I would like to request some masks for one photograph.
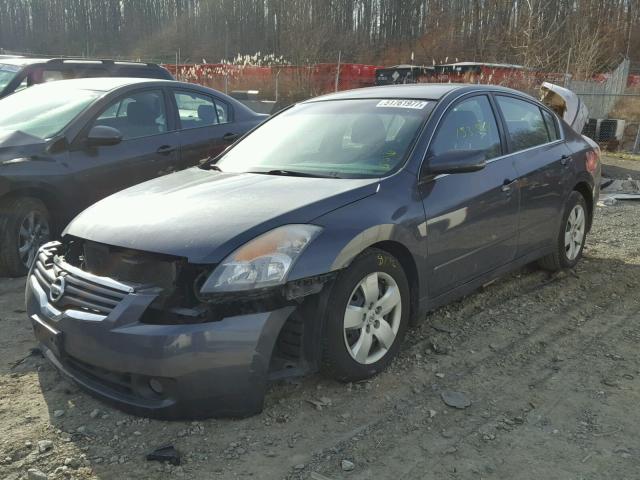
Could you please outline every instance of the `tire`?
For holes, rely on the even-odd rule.
[[[573,191],[568,198],[566,204],[560,229],[555,244],[555,252],[542,258],[538,262],[539,266],[544,269],[553,272],[574,267],[581,258],[586,239],[587,231],[587,221],[588,209],[583,195],[577,191]],[[581,220],[575,218],[575,212],[581,212]],[[569,240],[571,240],[571,246],[569,246]]]
[[[26,197],[10,198],[0,204],[0,275],[15,277],[26,275],[31,264],[35,258],[38,247],[49,240],[51,236],[51,225],[50,214],[42,202],[36,198]]]
[[[373,376],[386,368],[398,352],[405,334],[410,319],[410,291],[407,278],[399,261],[387,252],[377,249],[370,249],[358,256],[347,269],[340,274],[333,287],[328,302],[323,340],[323,368],[326,373],[337,380],[345,382],[359,381]],[[383,300],[388,299],[378,305],[378,299]],[[345,328],[348,320],[350,327]]]

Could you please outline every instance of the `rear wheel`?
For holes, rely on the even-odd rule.
[[[574,190],[570,195],[565,206],[563,221],[556,242],[556,250],[551,254],[539,260],[539,265],[546,270],[555,271],[573,267],[577,264],[581,257],[585,242],[587,230],[587,214],[588,210],[583,195]]]
[[[35,198],[27,197],[20,197],[7,200],[0,205],[0,257],[0,274],[17,277],[25,275],[36,257],[38,248],[49,240],[51,236],[51,226],[49,212],[41,201]]]
[[[365,252],[353,261],[350,267],[339,276],[332,290],[327,313],[324,343],[324,369],[332,376],[341,381],[355,381],[371,377],[386,367],[398,352],[408,324],[410,304],[409,287],[405,273],[397,259],[384,251],[373,249]]]

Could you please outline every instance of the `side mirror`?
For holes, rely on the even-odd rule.
[[[99,125],[92,127],[87,136],[87,142],[89,146],[106,146],[115,145],[121,142],[123,137],[122,133],[118,129],[108,126]]]
[[[423,171],[423,175],[451,174],[472,172],[480,170],[486,166],[485,155],[485,151],[481,150],[454,150],[441,154],[428,156]]]

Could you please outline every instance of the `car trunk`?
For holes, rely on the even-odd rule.
[[[541,101],[547,106],[553,110],[571,126],[576,132],[581,133],[589,117],[588,108],[573,91],[548,82],[543,82],[541,89]]]

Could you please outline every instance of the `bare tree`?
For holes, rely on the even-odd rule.
[[[5,50],[52,54],[128,57],[173,62],[178,48],[183,59],[192,61],[230,59],[238,54],[273,53],[300,62],[334,62],[340,50],[346,61],[390,64],[410,61],[413,52],[416,63],[428,64],[457,59],[519,63],[532,67],[564,71],[570,48],[572,53],[571,69],[576,75],[587,76],[627,53],[640,63],[640,0],[477,0],[0,0],[0,48]]]

